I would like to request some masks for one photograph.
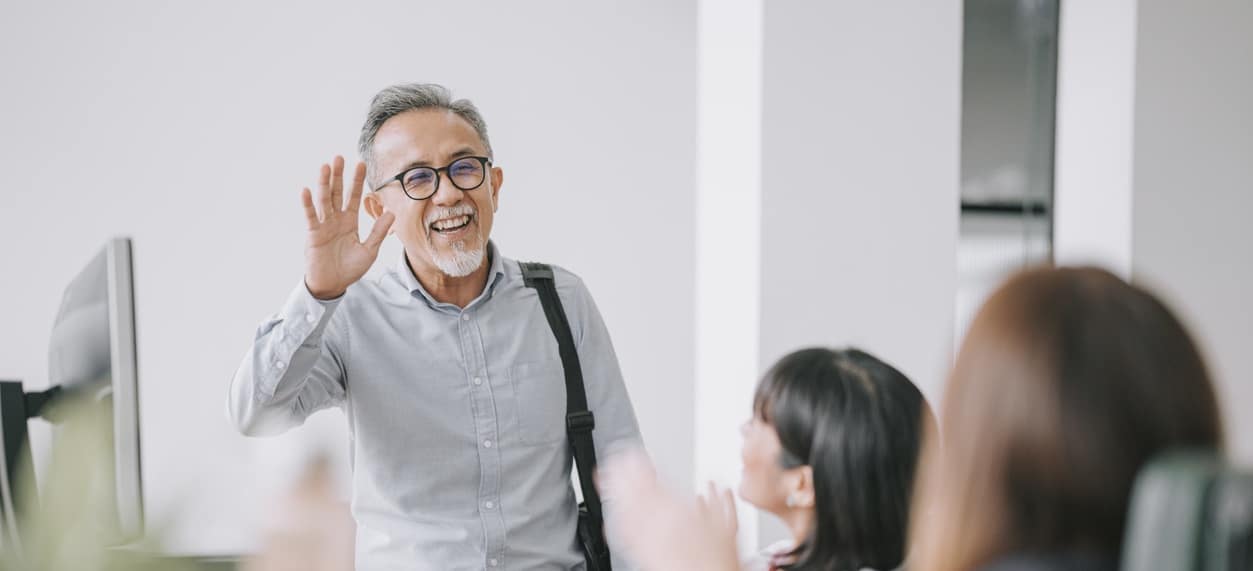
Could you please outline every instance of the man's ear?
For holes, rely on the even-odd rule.
[[[377,192],[368,192],[362,199],[367,214],[373,219],[377,220],[381,216],[384,211],[383,206]]]
[[[498,211],[499,201],[499,191],[503,183],[503,170],[499,167],[493,167],[491,170],[491,192],[493,208],[493,212]]]

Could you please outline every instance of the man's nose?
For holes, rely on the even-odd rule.
[[[443,206],[451,206],[461,201],[464,193],[452,183],[448,175],[447,171],[439,171],[437,175],[438,184],[436,193],[431,197],[431,201],[435,204]]]

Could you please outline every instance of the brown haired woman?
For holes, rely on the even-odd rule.
[[[943,399],[940,440],[930,437],[921,470],[909,567],[914,571],[1117,570],[1131,487],[1138,470],[1152,457],[1174,447],[1221,449],[1223,437],[1214,389],[1200,354],[1181,322],[1154,296],[1101,269],[1035,269],[1015,276],[992,295],[976,317],[961,348]]]

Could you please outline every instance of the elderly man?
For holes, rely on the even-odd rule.
[[[305,276],[278,314],[262,323],[230,387],[229,409],[234,423],[246,435],[274,434],[296,426],[316,410],[334,406],[344,409],[351,433],[357,569],[580,569],[585,563],[576,538],[577,505],[571,482],[572,453],[567,440],[566,387],[557,343],[535,289],[524,282],[519,263],[504,257],[489,239],[503,181],[503,169],[495,165],[485,123],[475,106],[437,85],[397,85],[383,90],[373,100],[359,139],[360,156],[345,200],[343,158],[321,167],[316,199],[307,187],[302,196],[308,227]],[[639,441],[638,427],[605,324],[583,282],[573,273],[554,267],[554,281],[581,364],[588,406],[595,416],[595,450],[602,460],[610,448]],[[379,277],[362,280],[386,235],[395,233],[404,247],[404,255]],[[357,234],[360,204],[375,222],[364,243]],[[373,191],[361,197],[366,179]]]

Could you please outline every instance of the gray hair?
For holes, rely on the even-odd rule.
[[[398,84],[384,88],[372,100],[358,141],[358,151],[364,162],[371,177],[375,174],[375,167],[372,147],[377,133],[384,123],[391,118],[407,111],[425,109],[443,109],[454,113],[463,119],[473,127],[485,147],[489,158],[493,158],[493,153],[488,136],[486,123],[476,106],[471,101],[464,99],[453,100],[449,89],[440,84]]]

